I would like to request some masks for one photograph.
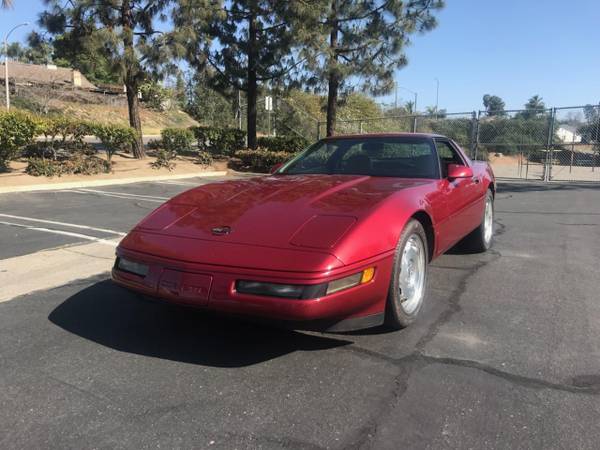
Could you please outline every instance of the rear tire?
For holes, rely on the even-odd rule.
[[[387,300],[385,324],[391,328],[398,330],[406,327],[415,321],[424,301],[427,278],[427,268],[429,251],[427,237],[422,225],[419,221],[412,219],[406,225],[401,234],[394,257],[394,263]]]
[[[467,249],[475,253],[479,253],[486,252],[491,247],[493,240],[494,203],[494,199],[490,190],[488,190],[486,195],[485,204],[482,221],[478,228],[477,228],[463,239],[464,244]]]

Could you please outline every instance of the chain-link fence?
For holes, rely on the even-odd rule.
[[[600,181],[600,105],[589,106],[501,111],[475,111],[467,113],[450,113],[426,115],[385,116],[377,118],[368,118],[336,121],[336,133],[411,132],[435,133],[450,137],[464,148],[471,158],[489,160],[498,178],[505,178],[552,181]],[[319,130],[324,130],[324,123],[320,123]]]
[[[600,106],[555,108],[555,122],[553,139],[548,158],[548,176],[549,180],[574,181],[600,181]]]

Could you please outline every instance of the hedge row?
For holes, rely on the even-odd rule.
[[[257,150],[248,149],[237,151],[234,155],[241,160],[241,162],[245,169],[255,172],[268,173],[276,164],[280,164],[285,162],[292,158],[295,154],[288,152],[279,151],[275,152],[262,148],[255,149]]]
[[[120,151],[128,151],[136,138],[135,130],[127,126],[112,125],[72,120],[65,118],[42,118],[17,111],[0,113],[0,168],[6,167],[9,161],[18,156],[25,148],[29,157],[57,160],[59,154],[64,155],[74,151],[90,149],[83,139],[87,135],[95,135],[101,142],[107,153],[107,158],[109,162],[114,153]],[[257,170],[266,171],[271,165],[287,160],[290,155],[303,149],[308,143],[305,139],[295,136],[259,137],[259,150],[244,150],[246,138],[246,133],[242,130],[230,128],[202,127],[192,127],[188,129],[174,128],[164,129],[161,134],[161,140],[156,146],[170,154],[179,154],[189,152],[196,152],[201,164],[210,164],[213,155],[236,156],[242,159],[242,163]],[[34,142],[37,136],[44,136],[44,141]],[[194,138],[198,144],[197,153],[193,147]],[[32,172],[46,172],[46,169],[39,170],[32,168]],[[44,166],[36,162],[36,166]]]
[[[309,141],[305,138],[300,136],[276,136],[274,137],[259,137],[257,140],[258,146],[267,150],[275,152],[293,152],[293,153],[301,151],[309,145]]]
[[[21,151],[25,149],[29,156],[56,159],[58,154],[88,149],[90,147],[84,140],[85,135],[95,135],[101,142],[107,153],[107,157],[109,161],[114,153],[118,151],[128,151],[136,138],[136,132],[132,127],[72,120],[63,117],[55,118],[41,118],[24,112],[17,111],[0,113],[0,167],[6,167],[9,161],[18,156]],[[35,137],[44,137],[43,141],[35,142]]]
[[[233,156],[236,151],[245,147],[246,133],[242,130],[231,128],[222,128],[198,126],[190,128],[197,140],[199,150],[208,152],[215,155]]]

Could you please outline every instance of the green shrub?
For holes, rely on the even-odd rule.
[[[309,141],[305,138],[296,135],[292,136],[257,137],[257,145],[270,151],[278,152],[282,151],[295,153],[304,150],[309,145]]]
[[[283,163],[290,159],[293,155],[292,153],[284,152],[274,152],[261,148],[255,150],[249,149],[237,151],[234,155],[241,160],[243,166],[251,171],[268,173],[274,165]]]
[[[129,150],[136,139],[136,132],[132,127],[106,124],[94,124],[90,126],[90,128],[95,136],[100,140],[106,151],[108,162],[112,159],[113,154],[119,151],[125,151]]]
[[[90,125],[86,122],[80,121],[76,121],[63,117],[47,118],[40,120],[38,133],[45,137],[45,141],[37,143],[37,148],[31,145],[26,150],[26,156],[34,156],[49,157],[56,159],[59,155],[80,150],[88,150],[92,147],[84,141],[84,137],[92,132]]]
[[[178,154],[192,151],[192,146],[194,138],[194,134],[189,129],[181,128],[166,128],[161,131],[162,145],[163,149],[169,152],[174,152]]]
[[[205,166],[209,166],[212,164],[213,160],[212,156],[210,153],[203,151],[199,151],[197,155],[197,159],[196,163]]]
[[[33,176],[43,176],[50,177],[59,176],[63,174],[63,166],[62,161],[57,161],[52,159],[38,158],[28,158],[28,164],[25,169],[26,173]]]
[[[173,94],[171,90],[165,88],[154,82],[146,82],[139,87],[139,91],[141,94],[141,101],[148,107],[160,112],[165,111],[171,107]]]
[[[67,159],[60,159],[60,160],[41,158],[29,158],[27,166],[25,170],[29,175],[36,176],[44,176],[48,177],[61,176],[67,174],[77,174],[90,175],[102,173],[109,173],[111,170],[111,164],[105,160],[95,156],[91,156],[82,152],[78,152]]]
[[[204,127],[191,127],[190,129],[193,133],[198,141],[198,149],[201,151],[207,151],[214,155],[218,154],[222,155],[231,156],[238,150],[244,148],[245,143],[246,133],[242,130],[231,128]]]
[[[147,148],[153,150],[158,150],[164,147],[161,139],[152,139],[148,141],[146,145]]]
[[[18,112],[7,112],[5,113],[0,113],[0,168],[4,168],[8,166],[8,161],[16,157],[20,149],[26,145],[31,143],[38,132],[39,128],[39,121],[29,114]]]
[[[165,168],[171,171],[175,168],[176,164],[171,161],[176,158],[176,153],[172,151],[162,149],[157,151],[156,160],[151,163],[151,167],[157,170],[163,168]]]

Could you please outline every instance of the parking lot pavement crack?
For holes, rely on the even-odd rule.
[[[70,382],[61,379],[51,375],[44,371],[40,371],[41,374],[47,378],[68,388],[74,390],[78,392],[86,397],[91,398],[95,400],[99,403],[106,407],[110,408],[114,413],[118,412],[120,408],[110,399],[104,396],[80,387]]]
[[[538,378],[529,377],[504,371],[477,361],[460,359],[445,357],[437,357],[421,354],[416,359],[432,364],[439,364],[450,365],[475,369],[505,380],[513,384],[516,384],[526,388],[539,389],[547,389],[575,394],[596,395],[600,395],[600,375],[575,376],[569,382],[563,383],[557,383]]]
[[[380,406],[371,416],[366,423],[343,444],[341,448],[346,449],[367,449],[371,448],[373,440],[377,435],[380,425],[386,417],[390,415],[408,388],[408,381],[414,371],[422,366],[423,362],[419,361],[417,353],[415,353],[405,357],[394,360],[394,365],[400,369],[399,373],[394,377],[393,388],[385,400],[381,402]],[[358,347],[353,347],[353,349],[363,354],[390,362],[390,359],[381,354]]]
[[[348,449],[370,449],[377,434],[379,427],[383,420],[391,414],[408,388],[409,381],[413,373],[433,364],[449,365],[477,370],[501,379],[511,384],[530,389],[541,390],[545,389],[573,394],[596,396],[600,394],[600,375],[582,375],[571,378],[568,382],[562,383],[553,382],[542,379],[520,375],[504,371],[477,361],[427,355],[417,351],[400,358],[394,358],[378,352],[354,345],[342,347],[342,351],[348,351],[389,364],[401,370],[394,378],[393,387],[379,408],[374,412],[365,425],[360,428],[341,448]]]
[[[461,311],[460,301],[468,286],[469,280],[479,271],[483,268],[499,259],[502,255],[498,252],[490,248],[487,253],[493,256],[487,259],[483,259],[466,271],[458,283],[456,288],[450,294],[447,308],[443,311],[435,322],[430,326],[428,330],[416,344],[416,348],[418,352],[422,352],[426,345],[434,339],[443,325],[449,321],[455,313]]]

